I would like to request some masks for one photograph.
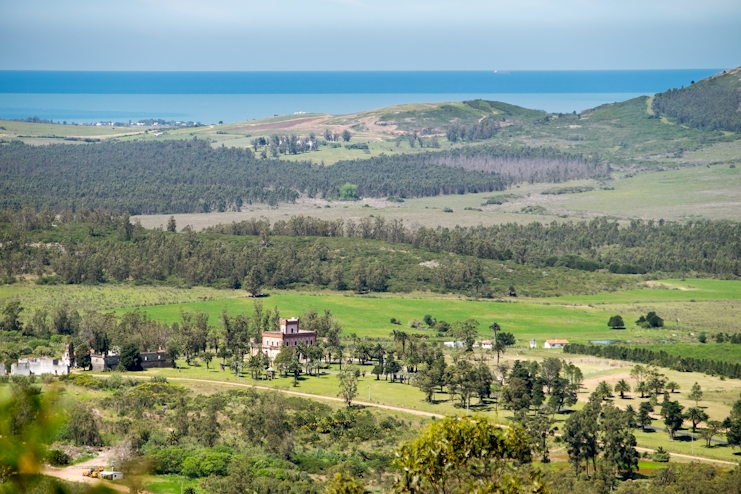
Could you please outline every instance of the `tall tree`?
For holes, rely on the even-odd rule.
[[[615,469],[615,472],[626,478],[631,476],[634,470],[638,469],[639,454],[636,449],[637,441],[630,429],[628,417],[625,412],[611,406],[602,408],[600,423],[602,448],[604,461]]]
[[[340,390],[338,396],[341,396],[345,401],[348,407],[350,407],[353,399],[357,396],[358,388],[357,383],[357,379],[355,371],[352,367],[348,367],[339,373],[338,377],[340,381]]]
[[[661,415],[664,419],[664,423],[671,439],[673,441],[676,431],[680,429],[684,421],[683,408],[685,408],[676,401],[667,401],[662,404]]]
[[[654,412],[653,407],[650,402],[642,402],[639,407],[638,415],[637,420],[641,425],[643,431],[645,431],[646,427],[650,426],[653,419],[650,414]]]
[[[543,361],[540,370],[541,377],[547,389],[547,393],[551,395],[551,388],[555,380],[559,378],[562,365],[562,361],[560,359],[553,357],[546,357]]]
[[[700,385],[696,381],[692,387],[690,392],[688,395],[688,399],[694,401],[697,408],[698,402],[702,400],[703,396],[703,392]]]
[[[583,410],[572,413],[566,421],[563,431],[563,439],[567,446],[567,452],[569,456],[569,461],[574,467],[576,473],[580,474],[582,470],[582,464],[588,477],[590,460],[596,469],[596,460],[599,450],[599,433],[597,417],[599,409],[590,403]]]
[[[15,331],[22,332],[23,324],[20,320],[20,314],[24,309],[19,300],[10,300],[3,309],[2,314],[3,318],[0,322],[0,330],[7,331]]]

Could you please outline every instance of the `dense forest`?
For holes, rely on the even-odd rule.
[[[221,147],[214,149],[205,139],[187,141],[147,142],[108,142],[82,146],[68,145],[31,146],[16,142],[0,145],[0,208],[19,208],[28,205],[37,209],[72,210],[84,208],[101,208],[134,214],[174,213],[238,210],[246,203],[261,202],[272,204],[294,201],[300,193],[313,197],[338,198],[340,189],[346,183],[357,184],[360,197],[417,197],[503,190],[507,185],[522,181],[556,181],[603,176],[609,168],[578,155],[571,155],[552,149],[482,147],[466,151],[380,156],[364,160],[342,161],[327,167],[310,163],[257,158],[251,150]]]
[[[241,226],[235,233],[256,233],[248,236],[185,231],[178,233],[156,229],[148,230],[130,222],[127,215],[119,217],[103,211],[67,213],[56,219],[52,212],[37,214],[28,209],[15,213],[3,213],[0,223],[0,266],[5,282],[12,282],[15,275],[30,274],[39,276],[37,283],[102,283],[106,282],[163,283],[178,285],[205,285],[227,288],[244,288],[256,295],[264,288],[329,288],[337,290],[353,290],[359,293],[392,291],[403,292],[422,290],[463,293],[474,297],[507,296],[514,293],[536,296],[594,292],[633,287],[638,281],[605,273],[589,273],[561,265],[550,269],[552,276],[544,276],[539,268],[516,263],[511,260],[478,259],[471,256],[452,256],[438,248],[435,253],[424,247],[398,249],[374,238],[393,231],[406,232],[401,223],[391,223],[387,228],[384,219],[361,221],[358,225],[320,222],[313,224],[327,227],[326,235],[306,236],[314,232],[311,219],[299,217],[274,225],[258,222]]]
[[[345,236],[407,244],[433,252],[448,252],[483,259],[510,260],[518,264],[537,266],[561,266],[590,271],[605,268],[615,273],[632,274],[650,272],[666,272],[681,273],[694,272],[733,277],[741,276],[741,224],[724,221],[699,221],[686,223],[636,220],[623,227],[617,221],[600,218],[587,222],[518,225],[512,223],[485,227],[427,228],[409,229],[400,221],[385,221],[383,217],[363,218],[358,222],[328,221],[298,216],[286,221],[278,221],[272,225],[259,219],[211,227],[208,232],[255,236],[269,229],[274,235],[295,236]]]
[[[664,115],[673,119],[682,124],[695,128],[714,130],[723,130],[741,133],[741,87],[739,70],[730,73],[713,77],[681,89],[672,89],[656,95],[653,101],[653,109],[659,115]]]

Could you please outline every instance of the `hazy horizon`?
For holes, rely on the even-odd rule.
[[[460,1],[320,0],[314,3],[287,0],[265,3],[252,1],[138,0],[122,3],[102,3],[91,0],[33,0],[0,4],[0,70],[193,71],[530,70],[613,70],[727,68],[738,66],[741,47],[741,1],[709,0],[705,2],[657,0],[652,2],[595,0]]]

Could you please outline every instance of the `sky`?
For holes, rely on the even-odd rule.
[[[741,0],[259,0],[116,0],[0,0],[0,70],[172,70],[201,71],[298,70],[572,70],[726,68],[741,65]]]

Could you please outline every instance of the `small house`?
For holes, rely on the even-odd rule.
[[[533,337],[530,342],[530,349],[534,349],[537,348],[537,344],[535,339]]]
[[[492,347],[492,341],[490,340],[484,340],[480,342],[479,341],[479,346],[484,349],[491,349]]]
[[[569,343],[568,340],[554,339],[550,340],[546,340],[544,343],[544,348],[548,349],[557,348],[562,348]]]

